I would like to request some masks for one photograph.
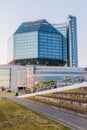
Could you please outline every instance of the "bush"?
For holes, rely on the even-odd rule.
[[[7,92],[11,92],[11,90],[7,90]]]

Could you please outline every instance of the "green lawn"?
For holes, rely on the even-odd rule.
[[[87,90],[83,90],[83,91],[78,88],[76,89],[74,89],[62,91],[62,92],[67,93],[82,93],[85,94],[83,93],[87,94]]]
[[[0,130],[70,130],[70,129],[59,124],[49,119],[44,117],[39,114],[37,114],[37,113],[27,109],[27,108],[24,107],[7,99],[8,98],[0,98]]]

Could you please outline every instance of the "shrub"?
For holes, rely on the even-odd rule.
[[[11,92],[11,90],[7,90],[7,92]]]

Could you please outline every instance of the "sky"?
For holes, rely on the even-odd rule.
[[[75,15],[77,18],[77,24],[78,50],[78,55],[79,67],[87,67],[87,57],[86,59],[87,53],[87,13],[87,0],[0,0],[0,64],[6,64],[7,62],[7,41],[12,35],[16,30],[22,22],[33,21],[33,20],[44,19],[51,23],[62,23],[66,22],[66,19],[68,15]]]

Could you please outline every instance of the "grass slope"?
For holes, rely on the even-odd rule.
[[[0,98],[0,130],[26,130],[24,129],[29,130],[70,130],[70,129],[59,124],[53,121],[38,114],[32,111],[31,111],[24,107],[7,99],[5,98]]]
[[[1,93],[0,91],[0,96],[10,96],[16,94],[12,92],[8,92],[2,91]]]
[[[74,89],[62,91],[62,92],[67,93],[80,93],[87,94],[87,90],[83,90],[83,91],[79,89],[81,88],[76,88],[78,89]]]

